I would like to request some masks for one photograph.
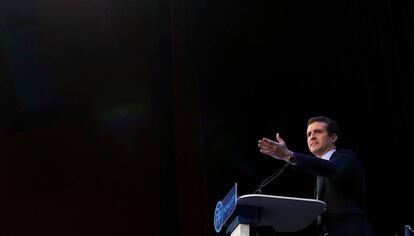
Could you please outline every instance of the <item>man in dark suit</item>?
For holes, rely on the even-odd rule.
[[[317,182],[315,192],[315,197],[327,204],[326,210],[317,220],[317,235],[342,236],[370,236],[374,234],[366,214],[365,201],[365,178],[362,166],[357,156],[352,150],[346,149],[337,149],[337,145],[339,138],[339,128],[336,122],[329,118],[322,116],[309,118],[307,129],[307,141],[309,150],[313,155],[309,155],[289,150],[286,144],[277,132],[276,137],[276,141],[270,139],[264,138],[260,140],[258,145],[262,153],[269,155],[275,158],[289,162],[297,169],[302,170],[317,175]]]

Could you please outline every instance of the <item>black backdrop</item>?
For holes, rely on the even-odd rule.
[[[405,224],[414,224],[412,194],[409,190],[411,178],[410,155],[411,88],[408,83],[413,74],[412,60],[413,44],[412,4],[407,1],[342,1],[296,2],[175,0],[171,1],[77,1],[22,0],[18,1],[2,1],[1,54],[1,119],[2,145],[0,170],[2,235],[44,234],[52,235],[215,235],[212,224],[214,206],[236,181],[241,195],[250,193],[258,187],[260,181],[281,167],[282,163],[260,154],[256,145],[258,139],[280,133],[291,149],[306,152],[306,120],[313,115],[326,115],[338,120],[343,132],[343,146],[354,148],[360,155],[367,173],[370,218],[378,235],[401,235]],[[264,189],[264,193],[301,197],[312,197],[314,178],[288,169],[275,181]],[[33,86],[33,77],[27,74],[27,84],[15,75],[16,64],[12,58],[29,56],[25,64],[17,64],[17,71],[36,65],[49,73],[51,78]],[[31,43],[36,34],[36,50],[13,54],[5,40],[17,33]],[[22,112],[27,104],[23,101],[37,101],[43,104],[35,113]],[[36,91],[26,95],[17,91]],[[17,119],[26,121],[20,128]]]

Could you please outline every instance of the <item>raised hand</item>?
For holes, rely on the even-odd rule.
[[[262,139],[258,141],[258,147],[260,148],[260,152],[273,157],[277,159],[288,161],[290,156],[292,155],[292,151],[289,150],[284,140],[280,137],[279,133],[276,133],[276,141],[266,138],[262,138]]]

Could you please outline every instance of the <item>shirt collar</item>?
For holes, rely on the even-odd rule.
[[[324,154],[321,158],[322,159],[327,160],[329,161],[331,157],[336,150],[335,148],[333,149],[332,149]]]

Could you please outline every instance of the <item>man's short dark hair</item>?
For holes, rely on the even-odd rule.
[[[322,122],[327,124],[327,131],[330,137],[332,134],[336,134],[337,135],[337,139],[336,143],[337,145],[340,137],[340,133],[338,124],[333,120],[327,117],[323,116],[315,116],[313,117],[312,117],[308,120],[307,125],[308,126],[313,123],[316,122]]]

